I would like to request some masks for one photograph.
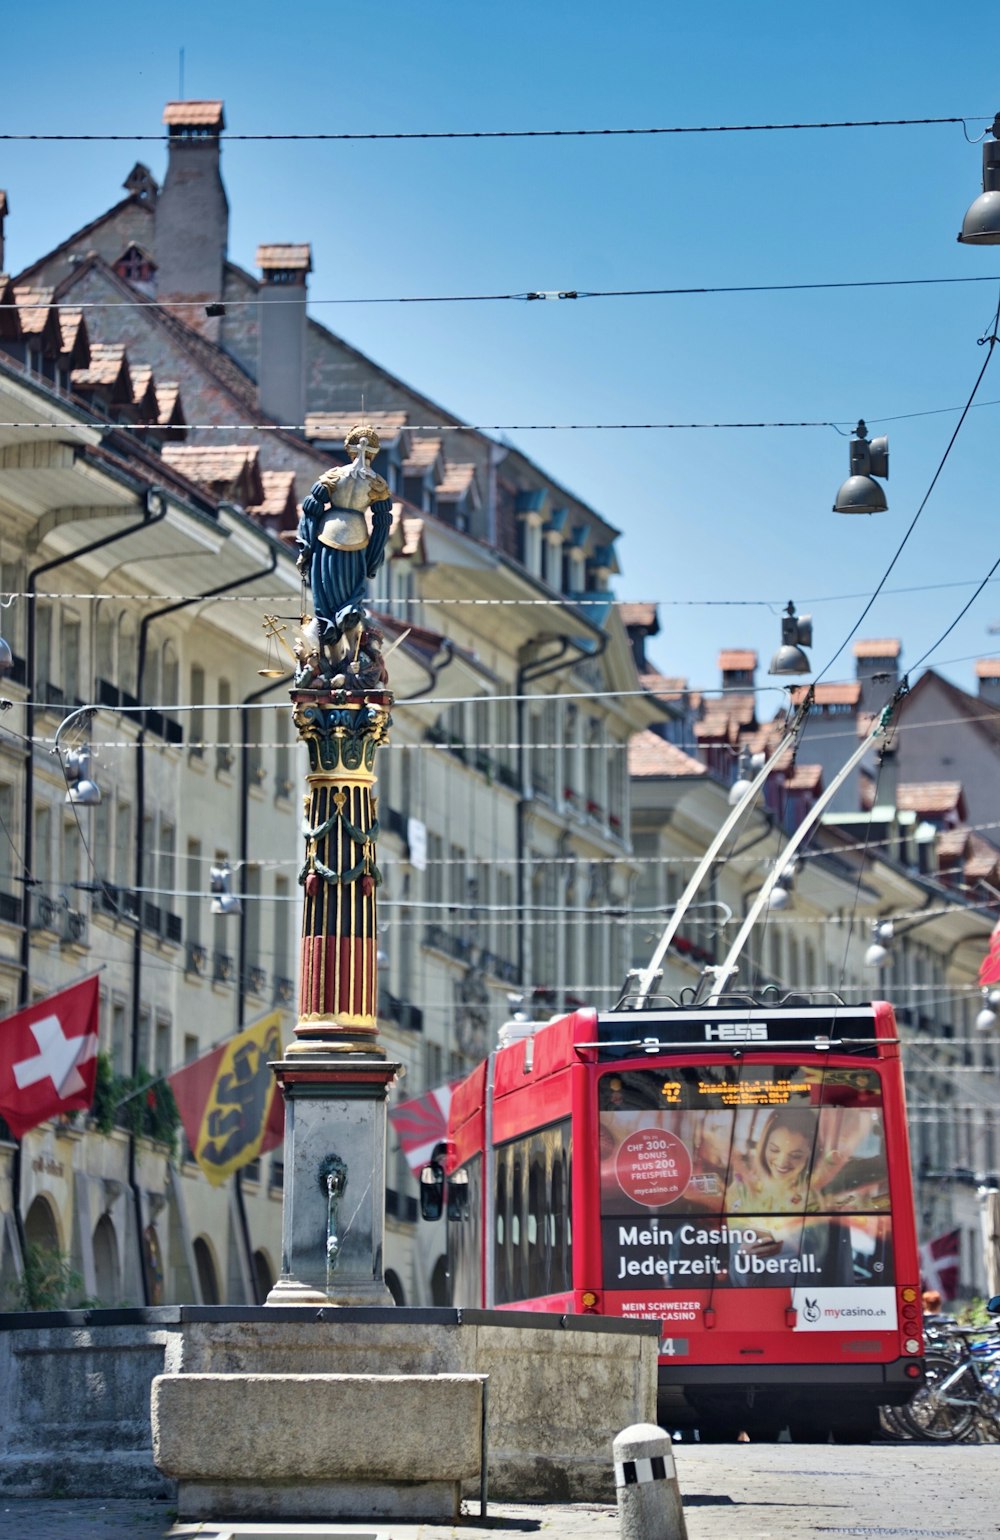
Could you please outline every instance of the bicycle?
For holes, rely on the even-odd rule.
[[[898,1409],[898,1420],[916,1438],[945,1442],[958,1442],[969,1437],[983,1422],[992,1438],[1000,1438],[1000,1337],[989,1336],[982,1340],[989,1329],[952,1326],[934,1333],[935,1349],[925,1357],[925,1383],[907,1406]]]

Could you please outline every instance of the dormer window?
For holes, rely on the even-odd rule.
[[[114,264],[114,270],[118,276],[131,283],[136,284],[151,283],[156,270],[156,265],[150,256],[134,243],[129,245]]]

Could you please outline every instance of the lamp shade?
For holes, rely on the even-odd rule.
[[[805,652],[799,646],[786,644],[780,647],[772,658],[768,673],[774,676],[808,674],[812,672],[810,662]]]
[[[982,245],[1000,244],[1000,143],[995,139],[983,142],[983,191],[969,207],[963,221],[962,229],[957,238],[960,243]],[[992,129],[993,135],[997,133],[998,118]]]
[[[887,511],[888,505],[884,490],[870,475],[851,475],[840,487],[833,506],[833,511],[843,514],[869,514]]]
[[[988,191],[976,198],[967,211],[963,221],[962,229],[957,238],[960,243],[983,245],[1000,244],[1000,191]]]

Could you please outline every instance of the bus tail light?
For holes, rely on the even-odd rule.
[[[899,1289],[898,1293],[900,1305],[899,1313],[902,1331],[907,1334],[903,1343],[903,1351],[908,1354],[918,1355],[923,1351],[922,1332],[922,1316],[919,1292],[914,1286],[907,1286]]]
[[[600,1314],[600,1295],[593,1291],[585,1291],[582,1296],[582,1302],[583,1313],[587,1313]]]
[[[905,1365],[904,1372],[907,1377],[914,1378],[919,1377],[922,1372],[922,1365],[916,1361]]]

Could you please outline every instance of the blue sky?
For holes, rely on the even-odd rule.
[[[846,432],[860,416],[891,441],[887,515],[841,518],[830,507],[848,468],[848,438],[831,429],[513,433],[510,438],[620,529],[618,597],[658,601],[662,631],[650,650],[656,667],[710,688],[721,647],[754,646],[766,671],[787,599],[814,616],[813,668],[837,679],[854,671],[849,649],[834,660],[918,509],[959,415],[906,416],[963,405],[986,356],[979,343],[1000,299],[1000,252],[956,243],[963,212],[981,188],[981,152],[957,126],[511,141],[226,144],[222,163],[231,206],[230,257],[252,270],[259,241],[311,241],[313,301],[399,295],[976,277],[997,283],[807,293],[418,306],[315,306],[314,315],[385,366],[473,424],[832,420]],[[966,116],[973,138],[1000,107],[1000,92],[981,5],[878,2],[866,8],[725,0],[709,5],[560,3],[339,5],[175,4],[108,16],[55,1],[6,16],[0,133],[159,133],[163,102],[179,95],[182,48],[186,97],[223,97],[231,133],[659,126]],[[859,636],[899,636],[910,667],[939,639],[1000,553],[995,507],[1000,362],[993,363],[940,481]],[[8,191],[7,264],[14,272],[113,203],[135,158],[163,177],[163,144],[0,143],[0,185]],[[973,658],[1000,653],[1000,585],[993,582],[930,660],[964,688],[975,689]]]

